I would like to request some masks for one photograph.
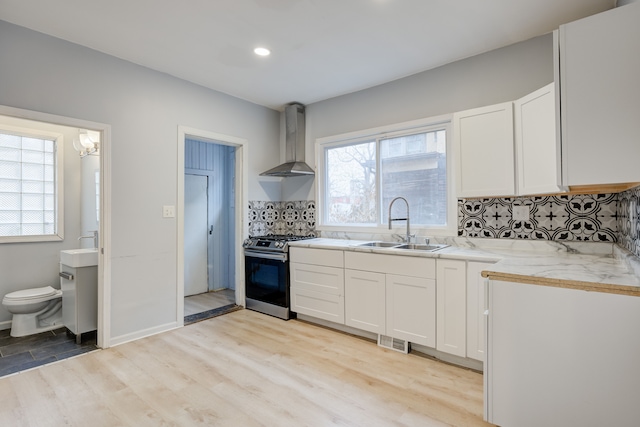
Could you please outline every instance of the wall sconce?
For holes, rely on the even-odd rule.
[[[99,147],[99,142],[95,141],[91,136],[88,131],[84,130],[80,130],[78,138],[74,139],[73,144],[74,149],[79,153],[80,157],[84,157],[93,154],[97,154]]]

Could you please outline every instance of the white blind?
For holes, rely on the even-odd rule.
[[[16,134],[7,133],[3,130],[0,134],[0,236],[52,235],[56,233],[55,173],[56,163],[56,144],[54,139],[44,139]]]

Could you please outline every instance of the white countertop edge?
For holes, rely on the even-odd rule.
[[[532,278],[603,283],[614,285],[640,286],[640,260],[635,255],[611,243],[587,242],[510,241],[502,242],[484,242],[471,241],[468,247],[451,246],[432,252],[416,251],[388,248],[363,247],[358,245],[371,241],[324,238],[316,238],[289,243],[293,247],[304,247],[322,249],[342,250],[390,255],[420,257],[439,259],[453,259],[470,261],[495,263],[489,271],[497,273],[514,274]],[[433,239],[436,243],[456,244],[456,238],[450,239]],[[463,243],[469,243],[469,239],[463,239]]]

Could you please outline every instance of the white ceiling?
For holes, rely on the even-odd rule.
[[[280,110],[285,104],[295,101],[308,104],[377,85],[550,32],[562,24],[615,7],[615,0],[182,0],[118,0],[98,1],[76,0],[0,0],[0,19],[85,46],[261,105]],[[257,46],[267,46],[273,53],[268,57],[257,57],[252,51]]]

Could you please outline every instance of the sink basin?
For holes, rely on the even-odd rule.
[[[397,247],[401,244],[393,242],[369,242],[367,243],[360,244],[357,246],[364,247],[371,247],[388,248],[392,248]]]
[[[64,250],[60,251],[60,263],[67,266],[75,268],[81,267],[98,266],[98,250],[95,248],[90,248],[88,249],[78,249]]]
[[[433,252],[444,248],[450,246],[445,244],[417,244],[413,243],[411,244],[403,244],[394,248],[396,249],[411,250],[426,251]]]

